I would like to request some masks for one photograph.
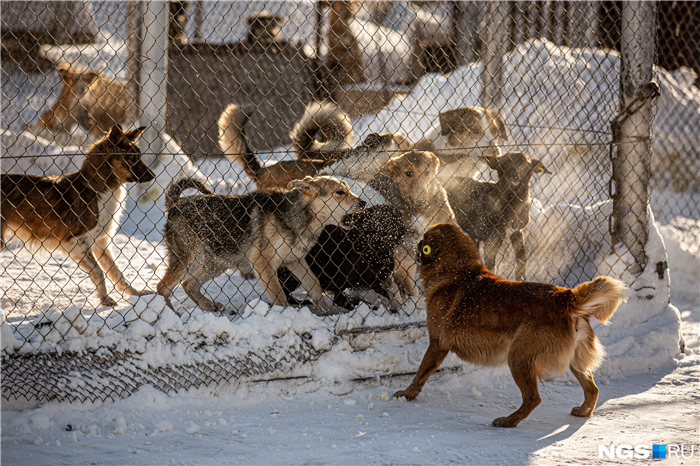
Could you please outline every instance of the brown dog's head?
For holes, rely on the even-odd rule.
[[[352,221],[346,216],[364,208],[366,202],[351,192],[349,186],[345,181],[329,176],[321,176],[313,177],[307,176],[303,179],[291,181],[287,186],[291,189],[298,189],[314,212],[316,219],[320,221],[321,227],[328,225],[338,225],[346,230],[352,228]]]
[[[484,157],[489,167],[498,173],[499,180],[506,180],[514,186],[517,186],[523,183],[529,183],[533,174],[540,173],[547,174],[551,174],[540,160],[532,158],[521,152],[509,152],[502,156],[498,157]]]
[[[428,204],[441,188],[437,176],[440,164],[439,160],[432,152],[410,151],[400,156],[390,159],[382,168],[380,173],[394,180],[397,186],[401,197],[410,206],[421,208]]]
[[[417,257],[421,267],[421,277],[425,280],[431,277],[433,271],[446,272],[461,270],[467,268],[476,268],[480,269],[483,267],[475,243],[459,227],[449,224],[439,224],[429,227],[423,238],[418,244]]]
[[[33,129],[41,130],[47,128],[54,130],[58,130],[67,119],[76,106],[80,97],[84,94],[89,86],[99,75],[97,71],[80,67],[67,63],[62,63],[57,66],[57,70],[61,76],[62,84],[61,94],[53,107],[42,114]]]
[[[135,140],[145,131],[145,127],[134,129],[124,132],[120,124],[116,124],[102,140],[94,144],[87,153],[85,162],[81,171],[93,172],[92,176],[96,175],[107,183],[112,188],[126,183],[135,182],[143,183],[153,180],[155,176],[142,159],[142,153]]]

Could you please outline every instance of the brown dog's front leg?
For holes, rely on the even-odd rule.
[[[434,372],[441,364],[449,352],[449,350],[445,350],[440,347],[438,339],[431,339],[428,348],[419,367],[418,371],[412,382],[407,389],[394,393],[394,397],[398,398],[403,397],[410,401],[415,399],[421,391],[423,387]]]

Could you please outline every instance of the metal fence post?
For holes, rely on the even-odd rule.
[[[129,95],[136,99],[140,92],[139,79],[139,75],[141,67],[141,60],[140,56],[142,36],[142,23],[144,7],[144,1],[130,1],[128,5],[127,22],[127,38],[126,40],[128,52],[127,63],[128,77],[126,89]],[[141,116],[140,105],[135,105],[131,107],[132,115],[129,117],[134,121],[138,121]]]
[[[483,13],[480,23],[480,34],[484,44],[481,55],[481,60],[483,64],[483,70],[481,76],[481,80],[483,87],[481,98],[481,105],[486,108],[500,109],[503,104],[503,98],[501,92],[503,85],[503,76],[502,63],[508,37],[508,4],[500,1],[490,1],[482,3]]]
[[[458,1],[454,3],[454,16],[456,40],[456,64],[458,67],[463,66],[475,60],[478,46],[477,42],[479,18],[479,12],[478,5],[473,1]]]
[[[635,259],[634,273],[641,273],[644,269],[647,259],[644,249],[647,241],[647,209],[649,202],[652,109],[651,101],[647,100],[636,112],[630,114],[620,127],[618,154],[616,159],[617,187],[619,195],[614,199],[615,214],[619,220],[619,234],[621,242],[627,247]],[[622,12],[620,94],[620,108],[624,109],[638,97],[652,80],[655,26],[655,2],[631,1],[623,3]]]
[[[165,127],[166,101],[167,85],[168,37],[167,31],[168,25],[168,2],[162,1],[148,1],[143,16],[143,33],[141,47],[141,73],[140,78],[141,92],[139,98],[139,106],[143,111],[140,121],[140,126],[148,126],[142,138],[142,145],[147,161],[152,163],[164,150],[163,134]]]

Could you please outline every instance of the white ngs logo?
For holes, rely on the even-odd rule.
[[[656,445],[651,446],[644,444],[635,445],[621,444],[617,446],[611,444],[609,445],[599,445],[599,452],[598,457],[601,459],[606,457],[610,459],[648,459],[651,457],[655,459],[663,459],[670,458],[672,454],[677,458],[689,459],[693,457],[695,445],[684,445],[678,444]]]
[[[652,447],[644,444],[632,446],[633,445],[621,444],[616,447],[612,444],[608,446],[604,445],[599,445],[599,458],[604,458],[604,455],[611,459],[617,458],[624,459],[648,459],[651,455],[650,451]]]

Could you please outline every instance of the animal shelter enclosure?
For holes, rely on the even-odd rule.
[[[420,348],[427,331],[414,250],[427,226],[452,220],[477,241],[485,263],[500,277],[571,287],[604,274],[621,279],[630,287],[630,301],[601,335],[611,355],[605,364],[633,372],[638,361],[658,366],[679,348],[677,316],[669,305],[669,273],[673,274],[656,224],[671,224],[688,232],[689,243],[700,244],[700,90],[700,5],[695,2],[471,2],[333,1],[161,2],[89,1],[4,2],[2,10],[2,235],[2,395],[4,400],[100,400],[122,398],[147,383],[167,392],[205,385],[322,379],[363,383],[416,371],[408,360],[394,361],[390,348]],[[90,189],[54,202],[42,220],[31,217],[51,197],[37,180],[33,190],[8,189],[21,174],[83,180]],[[300,219],[286,214],[304,198],[324,222],[300,258],[294,258]],[[276,275],[261,277],[271,265],[226,262],[208,276],[235,236],[236,247],[271,251]],[[182,221],[197,239],[189,241],[174,226],[189,199],[210,192],[201,198],[234,199],[237,210],[196,210]],[[66,226],[82,201],[86,206],[77,228],[100,249],[86,249],[93,266],[83,264]],[[163,284],[176,266],[178,257],[201,253],[178,282]],[[332,189],[304,179],[308,175],[336,176]],[[245,226],[266,214],[277,227],[258,230]],[[333,374],[313,369],[325,358],[343,367]],[[107,192],[95,189],[91,178],[116,179]],[[656,337],[641,339],[629,333],[636,324]],[[361,203],[366,216],[388,211],[373,222],[356,214]],[[413,174],[430,174],[430,184],[414,184]],[[126,175],[114,157],[132,157]],[[325,288],[320,302],[306,283]],[[182,177],[195,180],[181,190],[176,184]],[[444,370],[464,370],[455,358]],[[102,157],[89,177],[84,167]],[[144,163],[143,173],[133,174],[138,160]],[[214,222],[231,228],[206,230]]]

